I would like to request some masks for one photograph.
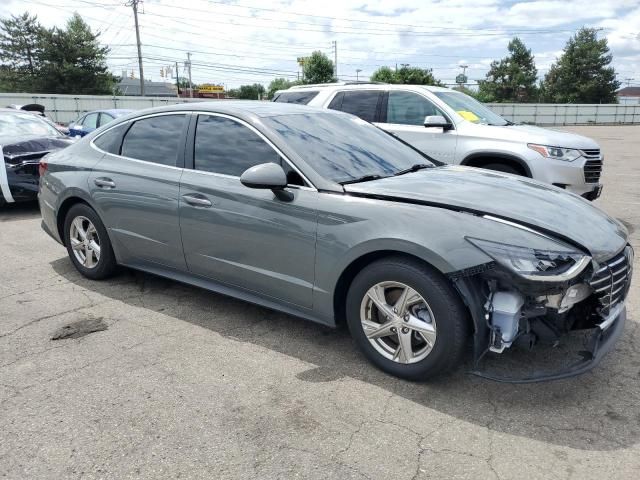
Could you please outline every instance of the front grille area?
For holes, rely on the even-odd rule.
[[[602,158],[599,149],[589,149],[585,150],[581,150],[586,161],[584,168],[584,175],[586,183],[598,183],[601,175],[603,164]]]
[[[595,272],[590,282],[591,287],[593,288],[600,304],[600,314],[607,315],[613,306],[624,300],[628,291],[631,280],[632,270],[632,252],[631,247],[627,247],[626,249],[608,261]]]

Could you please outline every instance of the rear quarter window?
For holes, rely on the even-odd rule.
[[[274,102],[285,103],[301,104],[306,105],[313,99],[318,95],[319,91],[305,91],[303,92],[284,92],[278,95],[274,100]]]
[[[96,138],[93,142],[96,147],[105,152],[116,155],[120,155],[120,150],[123,135],[130,124],[129,123],[125,123],[116,126]]]

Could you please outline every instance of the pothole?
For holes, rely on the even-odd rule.
[[[90,318],[70,323],[60,328],[53,333],[51,340],[58,340],[70,338],[79,338],[95,332],[107,330],[109,326],[103,321],[102,316],[98,318]]]

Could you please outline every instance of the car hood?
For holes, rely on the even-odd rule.
[[[584,136],[569,132],[529,125],[513,125],[503,126],[481,125],[475,125],[475,128],[482,128],[482,132],[477,132],[478,135],[498,139],[502,139],[560,147],[578,149],[600,149],[599,145],[592,139]]]
[[[64,148],[75,142],[71,139],[61,136],[44,137],[40,136],[6,136],[0,136],[0,143],[4,157],[10,160],[22,157],[35,158],[44,154]]]
[[[395,177],[389,177],[374,181],[344,185],[345,192],[357,195],[433,206],[494,216],[530,227],[583,247],[598,261],[611,257],[626,245],[628,233],[623,225],[584,199],[555,187],[522,177],[486,170],[457,166],[441,166]]]

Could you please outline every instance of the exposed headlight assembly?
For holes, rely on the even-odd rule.
[[[571,162],[582,156],[581,151],[574,149],[565,148],[533,144],[528,144],[529,148],[541,154],[543,157],[553,159]]]
[[[492,258],[498,263],[518,275],[528,280],[552,282],[561,282],[569,280],[579,275],[591,261],[591,257],[576,250],[546,250],[512,245],[474,238],[466,237],[468,241]]]

